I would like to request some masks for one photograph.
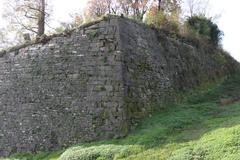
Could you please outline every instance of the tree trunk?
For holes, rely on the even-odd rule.
[[[39,14],[38,21],[38,25],[37,23],[38,27],[37,36],[42,36],[45,32],[45,7],[46,3],[45,5],[45,0],[40,0]]]
[[[161,1],[163,0],[158,0],[158,11],[162,10],[161,9]]]
[[[111,14],[111,6],[112,8],[111,4],[111,0],[108,0],[107,2],[108,10],[108,14]]]

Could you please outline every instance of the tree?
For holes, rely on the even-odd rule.
[[[136,19],[142,21],[144,16],[150,7],[151,5],[151,1],[149,0],[134,0],[132,1],[133,17]]]
[[[157,3],[157,5],[158,11],[162,11],[166,14],[177,14],[179,15],[181,11],[181,6],[182,0],[154,0],[155,3]],[[155,7],[156,5],[156,4],[154,5]]]
[[[107,14],[122,14],[126,16],[126,17],[130,17],[140,21],[142,21],[147,12],[154,6],[154,8],[157,4],[158,8],[158,11],[164,11],[164,13],[172,16],[173,15],[178,18],[179,15],[181,11],[181,7],[180,6],[181,0],[100,0],[102,1],[96,0],[90,0],[88,4],[87,9],[85,13],[85,19],[89,20],[93,20]]]
[[[117,14],[117,13],[119,10],[119,2],[118,4],[117,0],[106,0],[107,2],[108,14]]]
[[[138,20],[143,20],[143,18],[146,13],[150,7],[151,5],[152,0],[100,0],[102,1],[96,0],[90,0],[88,3],[86,13],[85,11],[85,16],[87,20],[91,20],[96,19],[104,15],[109,14],[123,14],[128,17],[132,17]]]
[[[161,4],[162,0],[157,0],[158,2],[158,11],[162,10],[161,9]]]
[[[206,16],[209,9],[209,0],[186,0],[186,5],[185,3],[186,9],[187,14],[191,17],[199,15]]]
[[[70,14],[70,15],[72,18],[73,19],[72,22],[68,23],[62,22],[59,27],[56,27],[55,30],[56,33],[61,33],[65,31],[69,31],[74,29],[78,27],[84,23],[83,15],[82,14],[74,13],[75,14]]]
[[[45,5],[46,5],[45,0],[40,0],[39,5],[39,7],[38,5],[36,12],[37,10],[37,17],[36,15],[37,19],[37,24],[38,28],[37,31],[37,35],[40,36],[44,34],[45,32],[45,16],[46,18]]]
[[[127,17],[129,17],[131,13],[132,1],[133,0],[117,0],[118,6],[119,4],[119,9],[120,13],[126,16]]]
[[[108,0],[101,0],[103,1],[95,0],[89,0],[85,13],[85,18],[86,16],[87,21],[89,21],[99,18],[104,15],[106,15],[109,11],[110,13],[110,1]]]
[[[185,23],[187,26],[190,33],[200,37],[209,39],[211,43],[217,46],[220,42],[222,39],[223,33],[218,27],[212,20],[207,18],[203,16],[193,16],[188,18]]]
[[[5,12],[4,17],[10,22],[10,26],[11,26],[13,30],[16,30],[31,34],[33,36],[40,36],[44,34],[45,32],[45,26],[49,18],[48,7],[46,0],[7,0],[5,4],[6,4]]]
[[[146,23],[153,25],[158,28],[159,28],[172,32],[178,33],[179,31],[181,8],[181,0],[155,0],[154,3],[149,10],[145,19]]]
[[[99,18],[107,14],[117,14],[119,11],[119,5],[118,0],[100,0],[102,1],[96,0],[89,0],[84,14],[85,20],[88,21],[94,20]]]
[[[150,7],[152,8],[148,11],[145,21],[147,24],[155,26],[157,28],[165,28],[165,27],[168,22],[166,14],[165,15],[161,8],[159,11],[159,7],[158,5],[156,6]]]

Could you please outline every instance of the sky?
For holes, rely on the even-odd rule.
[[[214,9],[214,10],[218,10],[218,12],[221,12],[221,16],[217,24],[218,24],[220,29],[224,32],[223,47],[236,59],[240,62],[240,39],[239,41],[240,33],[240,19],[239,21],[240,11],[239,7],[240,5],[240,1],[238,0],[210,0],[211,4]]]
[[[232,56],[240,62],[240,20],[239,22],[240,11],[239,7],[240,5],[240,1],[238,0],[209,0],[210,2],[210,15],[219,14],[221,14],[220,18],[217,19],[216,22],[221,30],[224,32],[223,44],[223,48],[229,52]],[[53,8],[52,26],[56,26],[61,22],[69,22],[71,19],[70,14],[73,13],[80,12],[86,6],[87,0],[52,0],[51,4]],[[1,14],[2,16],[3,0],[0,0],[0,16]],[[4,24],[4,21],[3,21],[1,16],[0,17],[0,26]]]
[[[51,1],[53,8],[53,15],[52,19],[55,19],[56,21],[52,23],[66,22],[70,21],[71,17],[70,14],[77,13],[81,12],[86,6],[87,2],[87,0],[51,0]],[[3,0],[0,0],[1,1]]]

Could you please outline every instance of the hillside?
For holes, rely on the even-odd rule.
[[[19,155],[15,155],[7,159],[0,160],[97,160],[125,159],[138,160],[193,160],[211,160],[235,160],[239,159],[240,131],[240,76],[239,74],[230,78],[221,80],[216,83],[206,84],[194,89],[192,92],[179,98],[179,102],[174,104],[169,104],[161,113],[153,115],[143,120],[141,124],[125,138],[121,139],[80,144],[75,146],[58,152],[46,153],[39,153],[35,155],[27,154]]]

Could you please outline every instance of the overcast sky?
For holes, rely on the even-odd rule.
[[[238,0],[210,0],[212,5],[214,9],[222,12],[221,17],[219,20],[218,24],[221,30],[223,30],[224,34],[223,45],[226,50],[230,52],[233,57],[235,57],[240,63],[240,39],[239,41],[240,35],[240,22],[239,18],[240,14],[240,1]]]
[[[82,10],[83,10],[87,3],[87,0],[51,0],[52,2],[53,9],[53,13],[54,15],[52,19],[54,19],[58,22],[69,21],[70,19],[70,18],[69,14],[74,13],[78,13]]]
[[[224,32],[223,47],[234,57],[240,62],[240,22],[239,18],[240,14],[240,1],[238,0],[210,0],[211,8],[212,15],[221,13],[221,17],[217,20],[217,22],[220,28]],[[60,23],[61,22],[66,22],[70,20],[70,18],[69,13],[80,12],[86,5],[87,0],[52,0],[53,12],[52,23],[54,26]],[[3,0],[0,0],[0,14],[2,14],[3,2]],[[4,23],[1,17],[0,18],[0,26],[4,24]]]

